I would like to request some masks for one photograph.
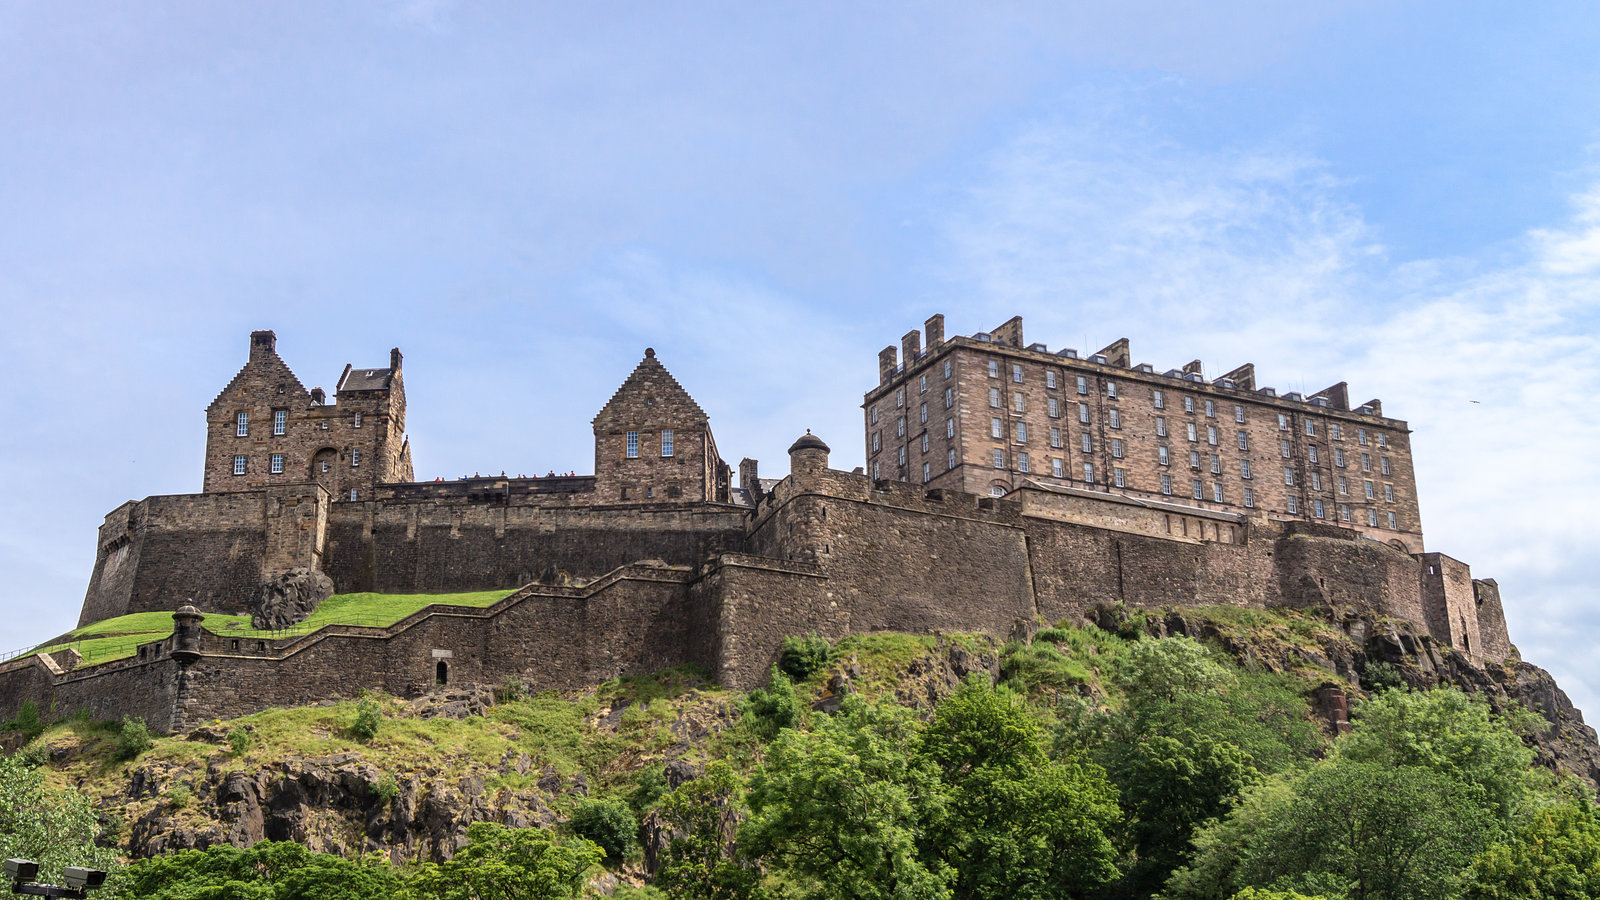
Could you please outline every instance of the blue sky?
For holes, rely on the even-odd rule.
[[[839,467],[861,464],[858,403],[874,379],[876,351],[936,311],[965,334],[1023,314],[1031,340],[1091,350],[1127,335],[1137,360],[1165,368],[1201,357],[1212,375],[1253,360],[1264,384],[1311,391],[1340,380],[1412,424],[1427,541],[1501,582],[1514,641],[1588,709],[1600,695],[1600,608],[1591,579],[1600,550],[1594,507],[1600,289],[1600,13],[1590,4],[1192,2],[917,4],[146,3],[120,9],[17,0],[0,9],[0,384],[1,569],[0,650],[28,645],[74,624],[102,515],[127,499],[199,489],[204,407],[244,361],[249,330],[275,328],[281,353],[306,384],[331,387],[344,363],[382,364],[391,345],[404,349],[417,476],[593,468],[589,420],[649,345],[710,413],[723,454],[781,475],[787,443],[808,427],[831,441]]]

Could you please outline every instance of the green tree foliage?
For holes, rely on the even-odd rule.
[[[94,809],[86,797],[72,790],[53,790],[44,786],[43,773],[15,756],[0,757],[0,858],[26,858],[40,863],[40,880],[58,883],[63,866],[82,866],[112,871],[118,868],[114,852],[94,845],[100,829]],[[97,895],[103,898],[117,896],[114,890]]]
[[[350,733],[356,738],[364,742],[369,741],[377,736],[383,719],[382,712],[378,705],[372,700],[362,700],[357,706],[356,716],[350,728]]]
[[[591,799],[580,802],[573,811],[568,824],[573,833],[594,843],[601,848],[609,859],[620,861],[638,851],[637,837],[638,823],[628,805],[623,802]]]
[[[1229,900],[1326,900],[1322,895],[1309,896],[1293,891],[1273,891],[1254,888],[1246,888],[1232,896]]]
[[[911,711],[888,702],[869,704],[851,695],[834,718],[819,717],[809,731],[785,729],[770,747],[766,765],[753,777],[749,800],[753,817],[741,832],[741,842],[749,854],[798,877],[797,896],[843,900],[934,900],[949,897],[949,872],[937,864],[930,868],[920,852],[929,829],[937,828],[946,816],[945,797],[934,762],[907,752],[918,734],[917,720]]]
[[[579,897],[587,871],[602,860],[604,852],[590,841],[579,838],[559,842],[548,832],[533,828],[507,828],[497,824],[479,822],[468,827],[469,844],[443,864],[424,863],[409,879],[404,896],[416,900],[557,900]]]
[[[142,718],[127,716],[122,720],[117,742],[119,759],[132,760],[153,746],[153,739],[145,722]]]
[[[745,810],[742,803],[743,783],[726,761],[715,761],[698,776],[662,797],[657,812],[673,833],[656,880],[657,885],[674,897],[702,900],[741,900],[753,896],[759,876],[755,869],[735,858],[732,852],[737,826]]]
[[[262,841],[244,850],[223,844],[203,850],[186,850],[137,861],[126,870],[131,896],[144,900],[384,900],[398,895],[403,884],[400,875],[386,864],[372,859],[353,861],[329,854],[313,853],[302,846],[287,842]]]
[[[1048,760],[1038,724],[1016,699],[974,678],[941,704],[918,744],[918,755],[936,766],[945,791],[947,816],[931,824],[924,850],[950,873],[955,896],[966,898],[1058,898],[1079,896],[1114,879],[1116,851],[1105,832],[1120,820],[1114,792],[1097,765]]]
[[[827,640],[815,634],[805,637],[785,637],[777,668],[794,681],[803,681],[815,672],[827,666],[831,658],[832,649]]]
[[[1485,851],[1473,862],[1463,900],[1586,900],[1600,896],[1600,824],[1591,805],[1579,802],[1568,802],[1535,811],[1519,827],[1512,838]]]
[[[791,679],[775,667],[770,671],[768,687],[751,692],[746,704],[746,709],[753,727],[762,738],[769,741],[776,737],[781,730],[797,726],[804,718],[805,708],[796,693]]]
[[[40,715],[37,703],[31,700],[27,700],[22,703],[13,717],[0,725],[0,730],[15,732],[23,735],[25,743],[41,735],[45,727]]]

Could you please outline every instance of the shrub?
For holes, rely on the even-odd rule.
[[[152,747],[154,742],[143,718],[128,716],[122,720],[117,742],[118,759],[131,760]]]
[[[228,740],[233,756],[241,756],[247,749],[250,743],[250,734],[242,727],[235,727],[228,733]]]
[[[772,740],[782,729],[793,727],[799,723],[803,715],[803,709],[794,689],[793,682],[775,667],[770,671],[770,687],[752,692],[749,696],[746,707],[756,731],[763,739]]]
[[[1063,643],[1071,640],[1071,632],[1067,629],[1056,627],[1041,628],[1033,637],[1035,642]]]
[[[32,699],[23,703],[13,717],[2,726],[4,730],[16,732],[24,735],[25,741],[30,741],[42,734],[44,727],[37,704]]]
[[[378,733],[382,720],[382,712],[378,705],[370,700],[363,700],[358,705],[355,719],[350,728],[351,735],[364,742],[372,740]]]
[[[48,761],[49,755],[47,748],[40,742],[36,741],[25,746],[16,752],[15,758],[28,768],[33,769],[41,767]]]
[[[636,813],[641,815],[654,806],[668,791],[668,782],[664,772],[661,768],[647,767],[640,772],[636,779],[634,788],[628,796],[628,803]]]
[[[495,698],[497,703],[508,703],[524,699],[528,694],[527,687],[518,675],[508,675],[495,691]]]
[[[1369,661],[1361,668],[1360,679],[1363,687],[1370,691],[1378,692],[1402,687],[1406,684],[1399,669],[1392,664],[1381,661]]]
[[[172,787],[167,791],[166,796],[173,807],[177,809],[183,809],[188,807],[192,801],[193,797],[192,791],[188,786],[179,784]]]
[[[398,794],[399,788],[397,780],[392,772],[384,772],[372,787],[375,797],[385,806],[390,805]]]
[[[778,665],[778,669],[794,681],[803,681],[815,672],[825,667],[831,659],[832,649],[828,641],[819,635],[814,634],[807,637],[785,637]]]
[[[617,861],[624,859],[637,849],[638,824],[627,804],[619,801],[597,800],[590,799],[580,802],[574,811],[568,825],[574,833],[595,843],[606,853],[607,858]]]

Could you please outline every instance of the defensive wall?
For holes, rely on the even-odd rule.
[[[1480,661],[1498,661],[1511,653],[1496,583],[1472,579],[1467,565],[1439,554],[1411,555],[1338,526],[1272,520],[1051,486],[1025,485],[1005,500],[874,479],[829,468],[827,445],[808,435],[791,448],[791,475],[759,493],[750,509],[710,503],[621,509],[556,502],[512,485],[404,486],[369,502],[328,504],[312,489],[293,506],[269,492],[202,497],[219,524],[209,534],[167,497],[124,506],[107,519],[114,548],[96,564],[96,584],[109,593],[128,583],[131,596],[159,598],[157,583],[226,559],[256,566],[276,553],[318,553],[315,537],[284,538],[327,521],[321,560],[341,590],[463,590],[496,586],[556,567],[588,583],[532,583],[488,609],[432,606],[388,628],[332,626],[302,637],[256,641],[206,632],[200,611],[178,614],[173,636],[140,647],[135,658],[87,668],[41,654],[0,664],[0,717],[9,717],[25,699],[63,715],[82,706],[99,718],[141,715],[160,731],[374,688],[409,697],[445,682],[498,683],[516,676],[537,689],[567,689],[687,663],[704,666],[729,688],[748,689],[762,683],[786,636],[816,632],[831,638],[872,631],[979,631],[1006,638],[1019,623],[1079,618],[1105,603],[1139,607],[1214,604],[1254,607],[1321,607],[1401,618]],[[182,538],[192,541],[202,561],[168,562]],[[295,528],[259,526],[272,512]]]

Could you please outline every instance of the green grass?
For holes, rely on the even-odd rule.
[[[484,608],[490,606],[511,594],[511,589],[443,594],[397,594],[355,593],[330,596],[309,618],[285,632],[258,631],[251,628],[249,615],[208,614],[203,622],[206,629],[223,636],[260,638],[309,633],[327,625],[355,625],[381,627],[391,625],[433,604]],[[83,665],[92,665],[132,656],[138,645],[159,639],[171,633],[173,625],[172,612],[147,612],[116,617],[89,624],[72,632],[69,640],[39,649],[52,653],[70,646],[83,655]]]

